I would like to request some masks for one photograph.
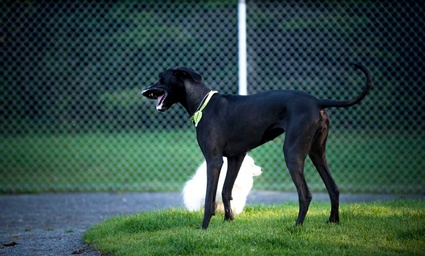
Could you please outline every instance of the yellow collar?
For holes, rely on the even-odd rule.
[[[205,108],[214,94],[219,92],[215,91],[210,91],[205,97],[205,98],[203,101],[203,102],[198,109],[190,119],[191,119],[195,126],[196,128],[202,117],[202,112]]]

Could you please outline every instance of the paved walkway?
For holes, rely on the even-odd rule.
[[[183,207],[180,193],[65,193],[63,194],[16,195],[0,195],[0,255],[76,255],[100,255],[100,253],[84,244],[82,240],[82,234],[92,225],[116,215],[126,215],[146,211],[175,207]],[[296,193],[252,191],[248,199],[248,204],[278,204],[290,201],[298,201]],[[404,198],[413,198],[425,200],[425,195],[411,195],[407,196],[391,195],[366,195],[360,194],[350,195],[342,194],[340,202],[356,202],[386,200]],[[327,194],[321,193],[313,193],[313,200],[328,200]]]

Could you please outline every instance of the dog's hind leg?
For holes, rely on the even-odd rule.
[[[331,211],[329,221],[331,223],[339,223],[339,190],[334,180],[331,175],[326,158],[325,151],[328,132],[329,123],[329,119],[324,111],[322,111],[322,117],[324,117],[321,130],[314,141],[310,151],[309,156],[315,166],[321,177],[327,189],[328,193],[330,197],[331,205]]]
[[[223,188],[222,193],[222,198],[224,206],[225,212],[225,220],[233,220],[234,218],[233,212],[232,212],[230,200],[232,200],[232,190],[239,171],[245,156],[245,154],[242,155],[233,157],[228,157],[228,168]]]
[[[297,160],[295,157],[291,157],[289,153],[285,153],[285,159],[291,159],[286,161],[286,163],[292,178],[297,190],[299,201],[299,211],[297,219],[295,224],[299,225],[303,224],[306,215],[311,201],[312,197],[311,193],[307,185],[304,175],[304,162],[305,158],[300,157],[299,156]]]
[[[215,200],[219,176],[221,168],[223,164],[223,160],[222,156],[218,156],[207,160],[207,184],[205,201],[204,220],[203,218],[202,228],[206,229],[208,226],[211,218],[215,213],[215,207],[216,209]]]
[[[311,193],[307,185],[304,174],[304,163],[308,153],[314,135],[310,134],[312,130],[308,129],[308,126],[303,125],[299,125],[294,127],[294,129],[289,129],[286,133],[285,139],[285,143],[283,148],[285,160],[287,166],[293,181],[296,187],[298,195],[299,201],[299,210],[298,217],[295,224],[299,225],[303,224],[306,215],[311,201],[312,197]],[[304,127],[300,131],[300,127]]]
[[[339,190],[331,175],[330,170],[327,163],[324,151],[312,150],[309,156],[315,166],[321,177],[327,189],[330,198],[331,204],[331,211],[329,221],[331,223],[339,223]]]

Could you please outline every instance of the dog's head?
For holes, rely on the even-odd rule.
[[[254,160],[251,156],[247,155],[246,156],[244,160],[240,169],[240,172],[247,172],[252,176],[258,176],[262,174],[263,170],[260,166],[256,165]]]
[[[157,101],[156,109],[161,112],[168,110],[173,104],[181,102],[186,96],[185,81],[189,80],[192,82],[201,83],[203,79],[201,75],[190,68],[184,67],[179,67],[175,68],[169,69],[159,74],[159,78],[157,82],[153,85],[147,88],[142,91],[142,95],[150,99],[156,99]]]

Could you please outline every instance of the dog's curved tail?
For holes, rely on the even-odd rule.
[[[364,98],[368,93],[372,85],[372,78],[370,73],[366,67],[360,64],[356,63],[351,63],[349,64],[357,69],[359,69],[365,74],[366,78],[366,84],[361,93],[356,97],[350,100],[341,101],[335,100],[320,99],[318,103],[321,109],[323,109],[331,107],[349,107],[354,105],[358,103],[364,99]]]

